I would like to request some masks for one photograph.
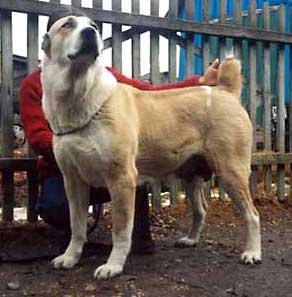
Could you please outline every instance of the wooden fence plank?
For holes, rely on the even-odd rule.
[[[202,42],[203,42],[202,47],[202,58],[203,72],[206,70],[209,65],[210,61],[210,50],[209,37],[208,37],[205,35],[203,35]],[[203,2],[203,6],[202,17],[203,21],[205,24],[209,24],[210,14],[210,0],[206,0],[204,1]]]
[[[176,41],[172,36],[174,35],[170,33],[168,36],[169,42],[169,50],[168,54],[169,68],[169,82],[175,82],[177,79],[177,74],[176,51]],[[176,19],[178,16],[178,4],[177,0],[170,0],[169,5],[169,12],[168,17],[172,19]]]
[[[27,43],[28,47],[27,56],[27,66],[28,74],[35,70],[38,66],[39,62],[38,57],[38,15],[34,14],[29,14],[27,24]],[[37,219],[37,214],[35,208],[38,196],[38,181],[36,167],[35,170],[32,170],[27,173],[28,197],[28,201],[27,216],[29,222],[35,222]],[[34,152],[30,149],[28,149],[28,154],[30,158],[35,156]]]
[[[103,0],[94,0],[92,1],[93,5],[93,8],[102,9],[103,5]]]
[[[271,123],[271,84],[270,79],[271,79],[270,75],[271,71],[270,56],[270,45],[265,43],[264,48],[264,71],[263,75],[264,75],[263,81],[264,87],[264,95],[263,93],[264,99],[264,147],[265,151],[271,151],[271,128],[272,130]],[[268,166],[264,166],[264,186],[265,192],[270,193],[272,189],[272,169],[271,165],[266,165]],[[265,30],[270,30],[270,8],[267,2],[264,2],[263,13],[263,21]]]
[[[219,0],[219,22],[220,24],[224,24],[226,20],[226,0]],[[223,61],[225,57],[226,51],[226,42],[225,38],[219,38],[218,43],[219,41],[219,57],[220,61]],[[218,179],[219,197],[220,199],[224,199],[225,197],[225,191],[220,181],[220,179]]]
[[[9,170],[14,171],[32,171],[36,169],[37,163],[37,159],[33,158],[22,158],[16,159],[1,157],[0,160],[0,171],[5,171]]]
[[[159,84],[160,82],[160,78],[159,55],[159,33],[151,30],[150,35],[150,80],[152,84]],[[160,195],[161,191],[161,185],[160,181],[156,181],[155,183],[151,184],[152,192],[152,205],[153,209],[157,209],[161,207]],[[151,0],[150,5],[150,11],[151,15],[156,16],[160,15],[159,14],[159,0]]]
[[[2,66],[1,73],[1,109],[2,145],[2,157],[10,158],[13,157],[13,144],[14,140],[13,123],[14,119],[13,102],[13,66],[12,43],[12,22],[11,13],[7,11],[1,11],[1,62]],[[10,170],[2,172],[3,194],[3,221],[13,221],[14,194],[14,173]]]
[[[30,222],[36,222],[38,217],[36,210],[36,205],[38,198],[39,191],[39,187],[37,169],[30,171],[27,172],[28,186],[28,197],[27,216],[27,220]]]
[[[273,152],[265,152],[265,151],[262,153],[256,153],[252,154],[252,165],[262,166],[263,165],[271,165],[284,164],[288,164],[292,163],[292,152],[287,153]]]
[[[292,72],[292,50],[290,45],[290,90],[289,97],[290,95],[289,102],[289,152],[292,152]],[[291,200],[292,196],[292,164],[290,164],[290,184],[289,197]],[[291,20],[292,14],[292,6],[289,10],[290,28],[290,32],[292,32],[292,24]]]
[[[224,24],[226,20],[226,0],[221,0],[219,3],[219,23]],[[225,38],[219,38],[219,57],[220,61],[223,61],[225,57],[226,49],[226,45]],[[225,191],[220,178],[218,178],[219,197],[220,199],[224,199],[225,197]]]
[[[76,7],[80,7],[81,5],[81,0],[71,0],[72,5],[71,3],[71,5]]]
[[[253,139],[256,139],[257,122],[256,121],[256,99],[257,79],[256,72],[257,74],[256,63],[257,62],[256,55],[256,44],[252,41],[249,45],[249,101],[248,105],[249,113],[253,128]],[[256,0],[251,0],[249,3],[248,17],[249,19],[249,27],[256,27]],[[251,191],[253,195],[256,193],[257,185],[257,166],[252,166],[252,171],[250,180],[251,182],[250,187],[251,185]],[[253,145],[252,149],[254,153],[256,150],[256,141],[253,141]]]
[[[33,71],[37,68],[39,63],[38,56],[38,15],[34,14],[29,14],[27,20],[27,48],[28,46],[27,53],[27,69],[29,73]]]
[[[189,34],[186,34],[186,39],[185,58],[185,75],[186,77],[192,75],[194,71],[194,59],[193,50],[194,36],[195,35],[187,33]],[[194,1],[192,0],[186,0],[185,3],[186,19],[189,20],[194,20]]]
[[[177,20],[171,20],[167,18],[161,18],[157,16],[153,16],[139,15],[116,11],[112,11],[88,8],[83,7],[79,9],[95,20],[101,22],[132,26],[138,26],[146,29],[155,30],[181,31],[191,33],[219,36],[223,36],[227,37],[240,39],[244,38],[257,41],[278,42],[276,43],[292,44],[292,34],[283,33],[270,31],[269,33],[258,29],[242,28],[231,25],[224,25],[212,24],[211,27],[208,23],[194,22],[176,19]],[[48,2],[29,0],[1,0],[0,9],[28,13],[34,13],[44,15],[49,15],[56,10],[55,4]],[[66,7],[66,5],[61,5],[58,7]]]
[[[102,9],[103,7],[103,0],[93,0],[92,3],[93,10],[94,9]],[[96,22],[99,28],[100,32],[101,36],[103,31],[102,22],[98,22],[98,21]]]
[[[220,24],[224,24],[226,20],[226,0],[219,0],[219,22]],[[223,36],[222,38],[219,38],[219,57],[221,61],[225,58],[226,50],[226,40]]]
[[[285,152],[285,92],[284,94],[285,86],[284,70],[285,58],[284,47],[279,45],[278,51],[279,49],[278,60],[278,89],[277,112],[277,150],[280,152]],[[283,201],[285,198],[285,165],[278,165],[277,170],[277,178],[278,176],[277,185],[277,196],[279,201]],[[280,4],[279,11],[279,32],[285,32],[285,6]]]
[[[121,25],[115,25],[117,24],[113,25],[112,26],[112,64],[114,68],[118,71],[122,72],[122,58],[121,60],[122,54],[122,50],[121,31]],[[112,9],[116,11],[121,11],[121,0],[112,0]]]
[[[177,63],[176,59],[177,55],[176,46],[176,39],[172,36],[176,36],[176,33],[170,33],[168,36],[169,43],[168,54],[168,75],[169,73],[168,80],[170,82],[176,82],[177,80]],[[179,184],[181,184],[179,180],[175,178],[173,178],[169,180],[170,192],[170,203],[173,204],[177,202],[179,194],[180,188]],[[169,10],[168,17],[171,19],[177,19],[178,17],[178,1],[176,0],[170,0],[169,3]],[[193,47],[193,45],[191,48],[193,52]],[[189,42],[188,40],[185,42]]]
[[[255,43],[250,43],[249,46],[249,113],[253,127],[253,139],[255,139],[256,135],[256,131],[257,127],[256,122],[256,87],[257,89],[256,80],[256,48]],[[251,0],[249,4],[249,9],[248,13],[249,19],[249,26],[251,27],[255,27],[256,25],[256,5],[255,0]],[[253,142],[253,151],[257,150],[256,149],[256,144],[257,143]]]
[[[234,9],[233,20],[233,24],[237,26],[242,26],[242,9],[241,11],[242,5],[242,0],[234,0]],[[241,54],[242,44],[241,40],[234,40],[234,44],[235,56],[239,59],[241,59]]]
[[[138,28],[133,28],[134,32],[132,36],[132,77],[138,79],[140,78],[141,72],[141,39],[140,34],[137,29]],[[139,14],[140,10],[140,0],[132,0],[132,13],[134,13]]]
[[[210,62],[210,38],[205,35],[203,35],[202,42],[202,68],[203,66],[202,72],[204,73],[208,67]],[[204,23],[208,24],[210,19],[210,0],[206,0],[204,1],[203,2],[202,9],[203,9],[202,13],[202,17],[203,23]],[[205,182],[205,195],[206,199],[210,199],[211,195],[211,183],[212,182],[209,181]]]
[[[156,210],[161,208],[161,201],[160,197],[161,191],[161,185],[160,181],[156,181],[155,183],[151,183],[151,190],[152,194],[151,199],[152,208]]]
[[[133,28],[125,31],[124,30],[121,34],[121,41],[123,42],[128,40],[132,38],[135,34],[139,35],[144,33],[148,31],[148,29],[147,29],[136,27]],[[185,38],[182,37],[172,33],[171,35],[173,40],[175,40],[176,44],[184,48],[186,47],[186,42]],[[104,40],[104,47],[105,49],[113,47],[112,46],[112,37],[110,37]],[[201,55],[202,53],[201,48],[194,46],[193,49],[193,54]],[[165,30],[160,30],[159,33],[162,37],[168,38],[170,33]]]
[[[151,83],[155,84],[159,84],[160,82],[160,77],[159,56],[159,33],[155,31],[151,31],[150,34],[150,77]],[[150,8],[152,17],[153,16],[158,16],[159,14],[159,0],[151,0],[150,4],[151,4]]]
[[[2,220],[5,222],[9,222],[13,221],[14,212],[13,207],[14,209],[14,173],[11,171],[3,171],[2,174],[3,194],[3,200],[2,213],[3,211]]]
[[[170,203],[172,204],[176,204],[178,202],[180,187],[180,181],[177,179],[173,179],[170,183]]]

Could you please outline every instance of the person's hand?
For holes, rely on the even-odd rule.
[[[203,76],[199,78],[199,84],[202,85],[214,86],[217,85],[218,81],[217,80],[218,75],[219,59],[217,59],[212,62],[212,63],[207,69]]]

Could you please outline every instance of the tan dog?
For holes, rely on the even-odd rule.
[[[96,25],[89,18],[72,16],[63,18],[55,23],[44,40],[43,47],[45,54],[42,62],[43,106],[45,114],[54,133],[53,146],[56,159],[64,176],[66,192],[69,200],[72,235],[71,241],[64,254],[53,260],[55,268],[72,268],[79,260],[86,237],[86,226],[89,186],[106,186],[110,191],[113,209],[113,248],[107,263],[97,268],[94,275],[101,280],[121,273],[131,245],[131,236],[133,224],[135,187],[149,178],[160,178],[175,173],[186,181],[188,194],[193,206],[193,223],[189,236],[179,240],[178,245],[193,246],[198,242],[206,213],[203,201],[203,177],[208,176],[212,173],[220,177],[226,191],[243,211],[247,226],[247,237],[246,246],[242,258],[245,263],[258,263],[261,259],[261,251],[259,217],[252,201],[249,189],[249,181],[251,156],[252,128],[247,114],[240,104],[239,99],[241,87],[240,62],[229,56],[219,67],[219,85],[215,87],[198,87],[152,92],[141,91],[130,86],[117,83],[115,79],[98,61],[102,48],[102,42]]]

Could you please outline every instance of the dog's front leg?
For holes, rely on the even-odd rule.
[[[128,254],[130,250],[133,226],[134,214],[134,204],[136,184],[136,173],[126,173],[122,176],[120,176],[116,179],[109,182],[108,187],[111,195],[112,203],[112,212],[113,228],[112,233],[113,247],[109,258],[106,263],[97,268],[93,276],[98,279],[106,279],[121,274]]]
[[[60,255],[52,261],[54,268],[58,269],[62,268],[69,269],[76,265],[78,263],[81,256],[84,244],[86,240],[87,218],[88,214],[89,192],[89,186],[84,183],[82,179],[76,176],[69,177],[64,177],[64,181],[66,193],[69,205],[70,213],[71,236],[71,240],[64,254]]]

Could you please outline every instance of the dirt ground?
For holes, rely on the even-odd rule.
[[[93,279],[94,268],[105,262],[110,251],[110,215],[105,215],[99,225],[98,229],[90,237],[80,264],[71,271],[55,271],[48,261],[63,249],[65,244],[62,236],[57,235],[41,223],[36,226],[19,224],[12,226],[0,225],[0,297],[37,296],[89,297],[100,296],[123,296],[127,297],[142,296],[154,297],[159,296],[175,297],[180,296],[197,296],[228,297],[232,296],[249,297],[292,297],[292,207],[269,202],[256,203],[261,215],[262,227],[263,264],[254,266],[245,266],[239,262],[239,256],[243,246],[243,231],[244,225],[240,217],[236,214],[228,201],[211,201],[206,226],[200,243],[196,248],[184,249],[174,248],[174,241],[185,232],[190,221],[190,217],[183,204],[165,208],[151,215],[152,228],[156,243],[156,252],[152,255],[130,255],[127,262],[123,275],[114,279],[106,281],[97,281]]]

